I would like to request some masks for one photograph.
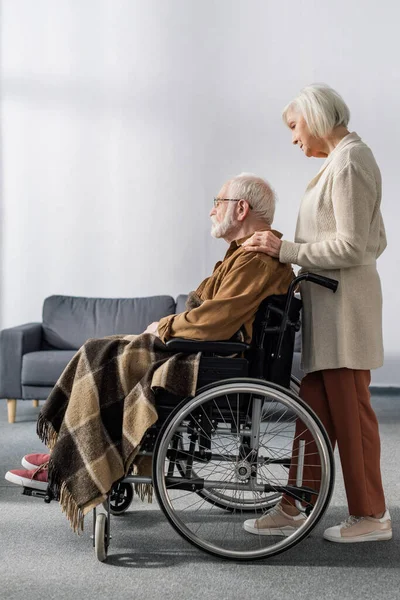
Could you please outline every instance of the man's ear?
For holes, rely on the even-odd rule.
[[[247,201],[243,200],[239,200],[237,208],[237,219],[238,221],[242,221],[247,217],[249,210],[249,206]]]

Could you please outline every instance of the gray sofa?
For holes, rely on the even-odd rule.
[[[0,398],[7,398],[9,423],[15,422],[17,400],[32,400],[37,407],[39,400],[46,399],[65,367],[78,349],[90,338],[97,338],[117,334],[138,334],[144,331],[148,324],[170,314],[178,313],[185,310],[186,295],[179,295],[176,300],[170,296],[156,296],[144,298],[129,298],[119,299],[89,298],[56,295],[48,297],[43,303],[42,323],[30,323],[2,330],[0,334]],[[298,339],[294,361],[294,374],[301,375],[299,368]]]

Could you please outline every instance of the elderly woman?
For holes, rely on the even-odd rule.
[[[324,539],[344,543],[387,540],[392,537],[391,520],[385,502],[380,469],[380,443],[378,423],[370,402],[370,370],[381,366],[383,362],[381,285],[375,262],[386,247],[385,231],[380,210],[381,196],[381,174],[371,151],[356,133],[348,130],[349,110],[342,98],[330,86],[312,85],[305,88],[283,111],[283,119],[292,132],[292,143],[299,146],[306,156],[326,159],[320,170],[308,185],[301,203],[294,242],[279,239],[270,231],[257,232],[243,244],[248,251],[262,251],[284,263],[295,263],[305,271],[316,272],[339,281],[338,292],[334,295],[324,288],[308,283],[301,283],[303,306],[303,338],[302,365],[305,375],[301,384],[300,395],[320,418],[330,438],[333,447],[338,444],[350,516],[342,523],[325,531]],[[267,535],[286,535],[303,524],[304,515],[298,511],[290,497],[284,496],[280,504],[258,520],[246,521],[244,528],[251,533]],[[307,476],[317,482],[319,465],[306,464]],[[294,457],[288,479],[295,479]],[[297,425],[296,436],[308,437]],[[297,450],[294,442],[293,458]]]

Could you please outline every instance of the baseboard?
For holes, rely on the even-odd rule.
[[[371,387],[382,388],[393,388],[399,390],[400,386],[400,354],[391,354],[385,353],[384,365],[381,368],[371,371]]]
[[[400,398],[400,387],[392,386],[389,385],[387,386],[382,385],[380,386],[371,385],[370,388],[371,394],[374,394],[378,395],[383,394],[387,396],[399,396]]]

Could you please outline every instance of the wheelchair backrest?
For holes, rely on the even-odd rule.
[[[300,320],[301,300],[293,296],[290,303],[288,314],[284,314],[288,298],[287,295],[273,295],[266,298],[259,307],[253,325],[253,333],[250,351],[248,353],[250,376],[260,378],[274,382],[285,387],[290,387],[290,380],[294,350],[295,332],[300,328]],[[278,345],[282,323],[287,318],[280,349],[278,349]]]

